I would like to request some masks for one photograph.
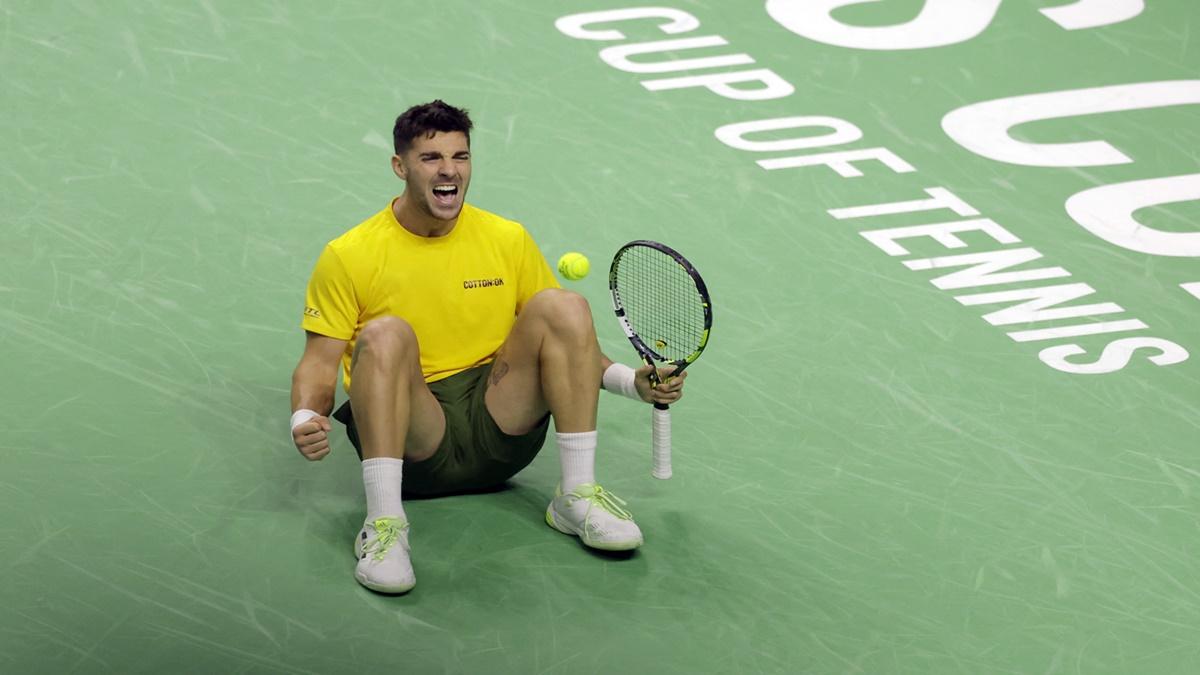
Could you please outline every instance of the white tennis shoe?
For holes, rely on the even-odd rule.
[[[408,523],[403,517],[382,517],[365,523],[355,541],[355,555],[358,560],[354,576],[360,584],[372,590],[383,593],[398,594],[411,590],[415,585],[415,577],[409,556]]]
[[[623,500],[594,483],[585,483],[564,494],[559,487],[546,512],[546,523],[561,532],[580,537],[584,544],[592,548],[613,551],[631,550],[641,546],[644,540],[642,533],[629,512],[623,508],[625,504]]]

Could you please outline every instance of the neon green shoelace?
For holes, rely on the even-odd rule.
[[[632,514],[622,507],[627,503],[612,493],[605,490],[599,485],[593,483],[577,486],[570,494],[579,498],[584,499],[623,520],[632,520]]]
[[[387,552],[398,540],[403,531],[408,527],[407,522],[397,518],[384,517],[374,520],[372,524],[377,534],[373,547],[373,558],[377,561],[383,560]]]

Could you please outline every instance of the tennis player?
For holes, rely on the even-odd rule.
[[[464,202],[471,178],[470,121],[467,112],[438,101],[412,107],[395,120],[393,170],[405,184],[402,194],[379,212],[326,245],[309,280],[302,323],[307,343],[292,380],[292,437],[301,455],[313,462],[329,454],[330,416],[340,364],[349,400],[334,413],[361,457],[367,507],[365,522],[355,539],[356,580],[377,592],[404,593],[416,584],[410,559],[409,522],[402,504],[402,487],[412,494],[435,495],[475,491],[499,485],[529,464],[544,443],[553,416],[563,478],[545,514],[547,524],[600,550],[630,550],[642,545],[643,535],[620,499],[595,482],[597,401],[601,387],[646,402],[676,403],[682,395],[683,376],[651,388],[648,366],[636,370],[608,359],[599,348],[588,303],[582,296],[560,288],[539,249],[522,226]]]

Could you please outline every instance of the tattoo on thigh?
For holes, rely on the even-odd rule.
[[[497,361],[495,365],[493,366],[491,374],[491,384],[494,385],[498,384],[501,379],[506,375],[509,369],[508,364],[503,361]]]

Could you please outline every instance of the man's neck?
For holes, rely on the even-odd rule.
[[[430,238],[445,236],[453,229],[457,222],[457,218],[453,220],[440,220],[423,213],[409,204],[405,193],[393,201],[392,208],[394,216],[403,228],[418,236]]]

